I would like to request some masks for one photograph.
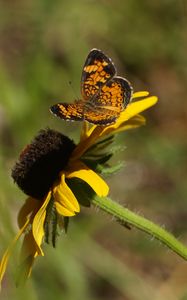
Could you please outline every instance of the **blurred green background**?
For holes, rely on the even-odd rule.
[[[89,51],[94,47],[102,50],[112,58],[118,69],[118,73],[131,81],[135,91],[146,90],[159,97],[159,103],[144,114],[147,119],[147,126],[121,134],[117,138],[120,143],[126,146],[125,151],[116,157],[116,161],[125,160],[126,164],[125,168],[108,180],[111,187],[111,197],[131,209],[164,226],[187,245],[187,137],[187,4],[185,0],[139,1],[104,0],[100,1],[88,0],[73,1],[57,0],[0,0],[0,180],[0,251],[3,252],[17,230],[16,215],[26,196],[12,183],[11,169],[21,150],[32,138],[39,129],[49,127],[60,130],[68,134],[77,141],[81,124],[67,123],[52,116],[48,110],[49,106],[59,101],[71,102],[80,96],[80,79],[83,64]],[[135,229],[127,230],[115,223],[112,219],[96,209],[83,209],[79,216],[72,218],[68,235],[60,238],[57,249],[45,246],[45,258],[39,258],[34,266],[33,275],[25,287],[16,288],[13,280],[20,244],[10,263],[0,298],[4,300],[11,299],[25,299],[29,300],[42,299],[50,300],[55,299],[87,299],[146,300],[150,299],[159,300],[187,300],[187,266],[185,262],[156,241]]]

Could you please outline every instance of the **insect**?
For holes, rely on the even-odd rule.
[[[73,104],[63,103],[58,103],[50,107],[50,111],[59,118],[66,120],[77,121],[81,121],[85,120],[93,124],[106,126],[115,123],[120,114],[127,106],[131,99],[133,91],[132,87],[129,81],[122,77],[116,75],[117,73],[115,66],[111,59],[100,50],[94,48],[89,53],[84,65],[81,80],[81,88],[82,100],[76,100]]]

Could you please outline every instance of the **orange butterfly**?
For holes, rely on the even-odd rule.
[[[60,103],[53,105],[50,109],[53,114],[65,120],[70,120],[81,121],[85,120],[91,123],[99,125],[109,125],[115,122],[121,113],[127,106],[131,99],[133,91],[131,84],[124,78],[116,75],[116,69],[111,59],[104,54],[101,50],[96,49],[92,49],[88,55],[83,69],[81,81],[81,89],[82,99],[76,101],[72,104]]]

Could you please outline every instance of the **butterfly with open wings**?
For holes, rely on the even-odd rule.
[[[131,99],[133,91],[132,87],[129,81],[122,77],[116,75],[117,73],[115,66],[111,59],[100,50],[96,49],[92,49],[88,55],[83,69],[81,81],[81,89],[82,99],[78,100],[71,104],[65,103],[57,103],[50,108],[51,112],[58,117],[65,120],[78,121],[87,121],[93,124],[105,126],[115,123],[120,114],[127,106]]]

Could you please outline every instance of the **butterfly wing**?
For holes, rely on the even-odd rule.
[[[84,117],[88,122],[100,125],[108,125],[114,123],[119,116],[122,110],[123,111],[130,101],[132,96],[132,87],[130,83],[125,79],[121,77],[117,76],[114,77],[101,87],[96,97],[92,97],[92,99],[85,104],[84,111]]]
[[[92,49],[89,54],[85,62],[83,69],[81,81],[81,89],[83,100],[84,101],[86,101],[96,95],[102,86],[107,82],[116,74],[116,70],[114,65],[111,59],[104,54],[101,50],[96,49]]]
[[[83,116],[83,105],[82,101],[78,101],[72,104],[62,103],[60,103],[56,104],[52,106],[51,105],[50,111],[55,115],[58,117],[62,118],[61,119],[73,121],[81,121],[84,119]]]
[[[85,111],[84,118],[84,119],[90,123],[97,125],[107,126],[108,125],[115,123],[116,120],[119,115],[119,113],[104,108],[100,108],[99,110],[94,109],[89,111]]]

